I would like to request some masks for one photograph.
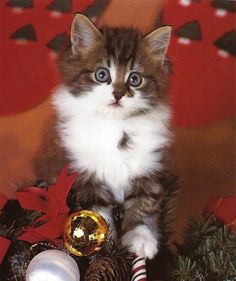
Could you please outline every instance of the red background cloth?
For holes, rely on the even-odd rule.
[[[231,115],[235,112],[234,96],[235,88],[235,59],[229,54],[225,57],[219,55],[219,50],[213,43],[226,32],[233,29],[234,14],[229,12],[222,17],[217,16],[215,8],[211,7],[210,1],[194,1],[189,5],[184,5],[179,1],[167,1],[164,7],[164,23],[173,26],[173,34],[169,52],[174,68],[174,73],[172,77],[172,85],[171,98],[174,114],[174,120],[177,126],[187,127],[197,126],[210,123]],[[72,18],[75,12],[82,12],[95,1],[87,0],[73,1],[70,12],[59,13],[50,11],[47,7],[53,0],[33,1],[33,8],[23,9],[17,9],[6,5],[8,1],[1,1],[1,27],[1,35],[2,43],[0,49],[1,64],[0,69],[1,76],[0,85],[1,96],[0,105],[0,115],[7,115],[25,111],[41,102],[51,94],[51,90],[58,83],[55,67],[55,61],[51,50],[46,46],[55,36],[69,31]],[[198,21],[202,35],[202,40],[198,41],[192,40],[189,45],[179,44],[179,37],[175,35],[175,31],[183,25],[192,21]],[[10,38],[15,31],[30,23],[35,31],[36,40],[29,40],[21,41]]]
[[[1,1],[0,7],[1,9],[1,28],[1,35],[2,43],[0,47],[0,56],[1,60],[0,71],[0,90],[1,94],[0,107],[0,114],[3,115],[13,114],[28,110],[42,101],[51,94],[51,90],[57,83],[57,77],[55,68],[54,57],[51,49],[46,46],[56,35],[69,31],[73,16],[77,12],[82,12],[95,0],[84,0],[74,1],[70,13],[56,13],[46,8],[53,1],[49,0],[34,1],[34,8],[22,9],[7,6],[7,1]],[[20,28],[29,24],[33,25],[36,37],[36,41],[28,40],[24,41],[11,39],[10,36]]]
[[[189,45],[179,44],[179,36],[172,36],[169,52],[173,64],[174,72],[172,82],[172,89],[171,96],[174,113],[174,119],[176,124],[182,127],[197,126],[215,122],[231,115],[235,112],[235,104],[234,100],[236,91],[235,85],[236,71],[235,56],[225,53],[226,56],[221,55],[220,49],[214,45],[215,41],[234,28],[235,14],[225,11],[225,16],[219,16],[216,9],[209,4],[213,1],[193,1],[189,6],[181,5],[181,1],[168,1],[168,3],[164,8],[164,22],[173,26],[174,32],[187,23],[195,21],[199,24],[202,36],[201,40],[191,40]],[[234,46],[236,47],[235,37],[234,39]]]

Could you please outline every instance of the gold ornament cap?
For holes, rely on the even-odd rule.
[[[106,221],[101,215],[96,212],[88,210],[82,210],[72,214],[67,218],[64,229],[64,244],[69,251],[73,254],[77,256],[87,256],[93,254],[97,252],[102,248],[106,241],[108,231],[108,227]]]

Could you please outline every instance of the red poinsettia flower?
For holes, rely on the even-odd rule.
[[[67,177],[68,165],[62,171],[53,185],[49,186],[48,190],[44,190],[40,188],[36,187],[29,187],[25,188],[18,192],[17,192],[16,196],[22,208],[30,210],[38,211],[44,213],[39,218],[35,220],[35,224],[41,223],[41,226],[34,226],[26,230],[26,232],[17,239],[28,241],[28,242],[33,243],[39,241],[47,240],[51,240],[55,241],[62,233],[64,226],[65,221],[68,215],[69,209],[66,203],[67,196],[70,189],[78,174],[72,174]]]

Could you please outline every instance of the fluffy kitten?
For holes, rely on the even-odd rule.
[[[171,31],[171,27],[162,27],[143,37],[140,32],[132,29],[116,28],[105,28],[99,31],[90,20],[81,14],[77,14],[73,20],[71,32],[71,46],[62,56],[59,63],[59,68],[62,79],[62,84],[55,92],[53,96],[53,103],[58,114],[57,129],[59,144],[55,154],[54,163],[70,162],[71,169],[80,173],[78,184],[78,199],[82,205],[98,211],[112,224],[112,217],[111,212],[114,205],[120,202],[124,207],[124,218],[122,228],[123,235],[121,239],[123,245],[127,245],[133,253],[148,258],[153,258],[158,249],[159,232],[157,223],[162,192],[157,175],[162,170],[163,151],[168,144],[169,138],[168,122],[170,117],[169,109],[164,100],[168,85],[168,64],[166,58],[166,53]]]

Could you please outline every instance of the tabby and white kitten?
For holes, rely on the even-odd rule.
[[[121,239],[122,243],[127,246],[136,254],[152,259],[158,250],[159,231],[157,222],[162,194],[156,175],[161,171],[164,148],[168,145],[169,137],[168,123],[170,116],[169,109],[164,100],[168,85],[168,67],[166,57],[166,53],[170,37],[171,27],[163,27],[156,30],[144,37],[137,30],[120,28],[104,28],[100,32],[88,18],[80,14],[76,14],[72,23],[71,36],[71,46],[61,57],[59,65],[63,83],[54,93],[53,101],[58,117],[58,131],[61,143],[72,170],[80,172],[78,194],[79,201],[85,206],[98,211],[112,224],[112,209],[115,204],[120,203],[124,205],[124,218],[122,228],[123,235]]]

